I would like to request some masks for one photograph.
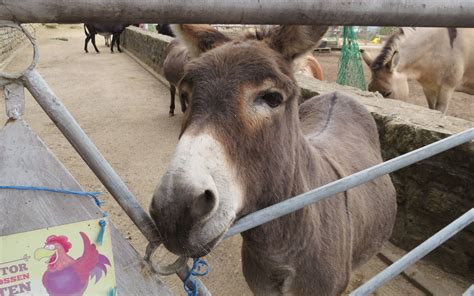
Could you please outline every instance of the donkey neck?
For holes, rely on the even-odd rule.
[[[296,141],[295,139],[294,156],[292,170],[290,177],[285,184],[280,184],[287,188],[277,191],[282,195],[272,196],[271,203],[277,203],[308,191],[328,182],[329,178],[326,178],[324,171],[327,166],[323,157],[319,155],[317,150],[304,135],[300,128],[295,133]],[[309,226],[301,224],[306,218],[307,208],[303,210],[290,214],[279,219],[277,223],[282,223],[286,226],[278,229],[284,230],[283,236],[296,232],[300,233],[304,227]],[[259,240],[263,237],[269,237],[263,233],[274,233],[272,223],[268,223],[247,232],[243,235],[244,239],[249,239],[250,241],[259,242],[266,244],[266,242]],[[269,204],[264,204],[264,207],[269,206]],[[296,228],[292,230],[293,225]]]
[[[308,251],[320,248],[319,244],[313,237],[323,237],[321,225],[324,219],[325,205],[317,203],[242,233],[243,241],[243,255],[252,258],[258,258],[259,263],[269,272],[277,272],[288,267],[291,272],[292,264],[296,264],[301,258],[305,258]],[[306,140],[301,131],[296,149],[295,164],[292,182],[288,182],[290,193],[288,196],[281,196],[279,201],[285,200],[317,187],[325,182],[319,178],[319,173],[320,166],[324,161],[316,152],[308,140]],[[281,243],[289,241],[293,242],[290,244]]]
[[[319,179],[319,173],[323,160],[314,147],[304,135],[300,129],[298,135],[297,144],[295,148],[295,165],[293,173],[293,179],[291,191],[291,196],[294,196],[310,190],[320,185],[318,181]],[[290,197],[285,197],[282,199],[286,199]]]
[[[440,34],[436,34],[438,30],[419,28],[417,31],[406,37],[400,45],[398,50],[400,55],[399,65],[397,66],[397,70],[405,74],[411,79],[420,79],[421,74],[427,72],[436,71],[432,68],[437,62],[438,57],[433,56],[433,53],[438,52],[440,47],[443,48],[449,44],[443,44],[439,37]]]

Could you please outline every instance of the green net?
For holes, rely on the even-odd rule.
[[[344,26],[343,33],[343,44],[341,50],[341,56],[338,62],[338,68],[337,83],[343,85],[347,85],[359,88],[363,90],[366,90],[364,71],[361,59],[361,55],[358,46],[354,29],[352,26]]]

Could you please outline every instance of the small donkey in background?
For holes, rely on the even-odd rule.
[[[84,49],[87,54],[88,50],[87,46],[90,39],[94,47],[96,52],[98,53],[100,52],[97,47],[95,41],[95,36],[98,34],[105,36],[106,34],[112,35],[112,41],[110,45],[111,51],[113,53],[114,44],[116,44],[119,52],[122,52],[120,45],[120,35],[125,29],[128,25],[120,24],[84,24],[84,31],[86,36]]]
[[[188,51],[184,44],[181,43],[177,38],[170,42],[170,43],[166,49],[164,54],[166,58],[163,63],[163,71],[165,77],[169,83],[170,87],[170,93],[171,97],[169,115],[174,117],[175,103],[175,99],[176,89],[180,80],[184,74],[184,68],[185,64],[189,62],[190,59]],[[184,94],[180,94],[181,109],[183,113],[186,111],[187,99]]]

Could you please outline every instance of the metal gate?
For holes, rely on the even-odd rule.
[[[0,6],[0,25],[15,28],[24,32],[35,47],[33,61],[26,71],[18,74],[0,73],[0,87],[4,87],[7,104],[7,113],[10,118],[15,119],[21,116],[23,107],[23,87],[27,88],[40,105],[140,230],[149,242],[145,258],[155,269],[157,273],[164,275],[175,273],[184,281],[189,272],[186,258],[180,258],[172,265],[164,267],[151,263],[151,255],[161,243],[160,236],[150,217],[140,206],[131,192],[39,74],[34,68],[38,60],[38,50],[33,37],[15,22],[56,22],[65,23],[103,20],[106,16],[108,21],[153,22],[200,23],[255,23],[334,24],[427,26],[451,26],[474,27],[474,2],[467,0],[457,0],[449,2],[449,7],[441,2],[427,3],[417,0],[399,2],[373,0],[352,2],[340,1],[298,1],[275,4],[268,0],[259,2],[258,8],[255,1],[221,1],[216,8],[216,3],[204,0],[191,2],[181,1],[168,2],[95,0],[62,2],[52,0],[28,1],[2,0]],[[379,177],[385,175],[445,151],[474,139],[474,128],[465,131],[336,181],[251,214],[238,221],[226,234],[226,238],[260,225]],[[368,295],[474,221],[474,208],[463,215],[356,290],[350,295]],[[230,11],[230,15],[214,13],[202,14],[202,9],[197,9],[198,5],[208,7],[209,9]],[[211,295],[205,286],[199,282],[199,294],[204,295]],[[283,11],[286,13],[284,18],[274,18]],[[183,14],[181,10],[188,10],[189,14]],[[301,17],[301,10],[304,10],[305,17]],[[91,10],[92,5],[98,7]]]

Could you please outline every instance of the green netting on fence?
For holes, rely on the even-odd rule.
[[[361,59],[361,55],[358,46],[354,29],[352,26],[345,26],[343,30],[343,44],[341,50],[341,56],[338,63],[338,68],[337,83],[343,85],[347,85],[359,88],[363,90],[366,90],[364,71]]]

